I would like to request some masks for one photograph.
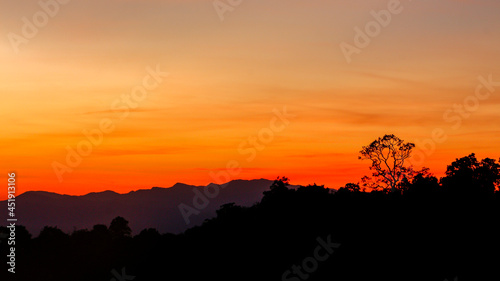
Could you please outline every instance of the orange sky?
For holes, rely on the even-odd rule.
[[[440,127],[448,138],[421,162],[439,176],[455,158],[474,152],[479,156],[498,159],[500,135],[500,85],[486,98],[473,103],[479,76],[500,82],[500,3],[495,0],[459,1],[401,1],[402,12],[392,15],[390,23],[348,63],[340,47],[342,42],[354,45],[355,27],[364,28],[373,18],[370,12],[387,9],[389,1],[271,1],[244,1],[224,14],[222,22],[211,1],[193,0],[117,1],[73,0],[61,5],[32,38],[16,46],[12,42],[12,34],[23,36],[23,16],[32,22],[33,16],[42,11],[37,1],[16,1],[0,0],[2,4],[0,54],[0,107],[2,134],[0,141],[2,179],[7,183],[7,172],[16,171],[18,175],[18,194],[30,190],[43,190],[67,194],[82,194],[110,189],[121,192],[156,186],[170,186],[177,182],[204,185],[214,181],[209,172],[226,171],[227,162],[236,161],[242,169],[230,177],[249,179],[288,176],[293,184],[319,183],[336,188],[348,182],[355,182],[368,172],[369,163],[357,160],[359,149],[378,137],[390,132],[418,145]],[[81,162],[59,178],[53,167],[55,162],[66,165],[67,146],[75,148],[86,139],[82,131],[99,129],[100,122],[113,122],[114,126]],[[115,109],[123,95],[130,96],[149,74],[148,67],[170,73],[127,113]],[[282,111],[284,106],[295,116],[278,132],[250,159],[248,138],[268,132],[276,110]],[[469,115],[458,124],[457,113],[442,115],[465,101],[471,102]],[[0,198],[6,199],[7,188]]]

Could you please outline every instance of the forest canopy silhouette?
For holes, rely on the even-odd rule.
[[[344,185],[337,190],[314,184],[292,188],[288,177],[278,177],[263,195],[262,200],[247,208],[229,202],[218,209],[215,217],[180,234],[160,233],[154,228],[144,229],[134,236],[126,218],[116,217],[107,225],[99,224],[90,229],[80,229],[66,234],[55,226],[47,226],[34,238],[23,226],[17,226],[17,280],[118,280],[117,271],[123,280],[396,280],[499,280],[500,227],[498,222],[500,213],[500,164],[494,159],[486,158],[479,161],[473,152],[448,164],[444,178],[436,178],[427,167],[415,172],[408,160],[415,145],[404,141],[393,135],[386,135],[361,148],[359,159],[371,161],[371,175]],[[325,243],[338,245],[330,252]],[[0,227],[0,233],[8,234],[8,228]],[[2,247],[2,256],[7,255],[6,248]],[[312,257],[326,257],[322,260]]]

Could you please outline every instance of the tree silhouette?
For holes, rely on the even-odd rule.
[[[289,179],[286,177],[277,177],[276,179],[271,186],[269,191],[265,191],[263,192],[264,196],[272,196],[275,194],[279,194],[285,192],[287,192],[289,189],[287,187],[289,184]]]
[[[365,186],[376,189],[381,188],[386,190],[389,189],[393,192],[398,188],[398,185],[404,177],[411,176],[413,168],[404,166],[405,162],[411,155],[412,150],[415,146],[413,143],[405,142],[393,134],[380,137],[367,146],[363,146],[358,159],[365,160],[371,160],[372,162],[370,169],[374,171],[372,175],[375,178],[364,177]]]
[[[456,193],[464,195],[469,194],[475,194],[492,195],[499,186],[500,184],[500,164],[495,162],[496,160],[488,158],[478,161],[474,153],[467,156],[457,159],[452,164],[447,167],[446,176],[440,180],[442,185],[450,191]]]
[[[361,192],[359,184],[352,183],[348,183],[343,187],[339,188],[337,192],[339,194],[359,193]]]
[[[317,185],[316,183],[312,184],[314,185],[302,186],[297,189],[297,193],[300,194],[313,194],[326,195],[330,193],[330,190],[324,187],[326,186],[322,185]]]
[[[430,196],[434,194],[440,190],[439,180],[431,173],[428,168],[424,168],[417,173],[411,178],[404,178],[402,181],[401,186],[403,190],[405,195],[416,197],[423,197]]]
[[[161,239],[161,234],[154,228],[148,228],[143,230],[140,233],[134,237],[134,239],[138,240],[140,244],[147,245],[153,245],[158,243]]]
[[[270,188],[272,190],[278,189],[279,190],[284,190],[289,184],[289,179],[286,177],[277,177],[277,178],[273,183]]]
[[[131,235],[131,229],[128,225],[129,222],[121,216],[117,216],[119,217],[114,218],[111,223],[109,229],[109,230],[114,237],[127,237]]]
[[[495,162],[496,160],[489,158],[484,158],[481,162],[477,171],[477,176],[480,180],[479,185],[485,192],[489,194],[493,193],[498,190],[499,190],[500,186],[500,164]]]
[[[226,218],[238,215],[242,212],[243,208],[241,206],[235,205],[234,201],[233,203],[229,203],[221,205],[219,209],[216,212],[218,218]]]
[[[100,235],[107,235],[108,233],[108,227],[105,225],[101,224],[97,224],[93,226],[92,232],[97,234]]]
[[[40,240],[51,242],[55,242],[63,240],[69,237],[68,236],[68,235],[62,231],[62,230],[57,227],[45,226],[40,233],[37,238]]]
[[[291,195],[291,194],[296,191],[294,189],[290,189],[286,186],[289,186],[289,179],[286,177],[277,177],[276,179],[270,187],[270,190],[266,191],[263,192],[264,197],[262,199],[262,203],[267,204],[274,202],[273,204],[278,204],[277,202],[281,201]]]

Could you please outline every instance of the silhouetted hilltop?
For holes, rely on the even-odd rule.
[[[42,191],[30,191],[20,195],[16,198],[18,223],[24,225],[33,235],[37,235],[44,226],[56,226],[65,232],[69,232],[75,229],[90,228],[94,225],[107,223],[116,216],[123,216],[128,219],[133,230],[138,231],[152,226],[162,232],[180,233],[190,227],[200,224],[206,219],[215,216],[215,212],[221,205],[231,202],[244,206],[249,206],[259,201],[262,197],[262,192],[268,188],[272,181],[264,179],[256,180],[235,180],[221,185],[220,194],[214,198],[209,200],[209,204],[196,215],[190,216],[190,223],[187,225],[178,207],[182,203],[193,206],[194,189],[203,192],[204,186],[196,186],[178,183],[169,188],[155,187],[151,189],[144,189],[121,194],[111,191],[95,192],[80,196],[64,195]],[[0,218],[5,221],[7,214],[1,213]],[[6,206],[6,201],[0,203]],[[214,183],[208,186],[213,187]]]
[[[439,180],[428,173],[420,173],[402,184],[397,191],[362,191],[357,184],[347,184],[336,192],[316,184],[298,187],[290,186],[286,178],[277,179],[264,190],[260,201],[250,206],[243,206],[233,203],[224,204],[217,209],[216,216],[180,234],[163,233],[154,228],[137,229],[133,236],[128,217],[118,216],[105,223],[67,233],[53,227],[45,227],[38,237],[30,239],[29,233],[21,227],[17,228],[19,257],[17,263],[30,269],[18,267],[18,280],[32,280],[35,272],[40,280],[67,280],[67,276],[72,276],[72,280],[188,280],[269,280],[295,281],[334,280],[439,281],[498,280],[500,274],[497,269],[500,259],[497,254],[500,250],[498,215],[500,211],[500,190],[493,193],[479,191],[493,183],[497,186],[500,169],[486,170],[468,168],[458,169],[452,165],[446,177]],[[270,181],[232,181],[224,187],[232,192],[260,189],[259,185]],[[164,193],[170,189],[155,188],[121,195],[105,192],[110,197],[122,198]],[[180,184],[174,187],[183,192],[194,187]],[[0,226],[0,234],[9,233],[6,228]],[[476,171],[489,177],[477,177]],[[94,199],[99,197],[97,193],[89,195]],[[34,195],[47,198],[47,193]],[[154,196],[149,196],[149,202],[154,202]]]
[[[84,197],[86,199],[90,199],[90,200],[94,199],[99,200],[108,200],[120,196],[120,194],[113,191],[107,190],[108,191],[98,192],[94,192],[81,196]]]
[[[82,196],[67,196],[44,193],[30,193],[25,199],[34,198],[38,208],[48,203],[68,207],[68,212],[57,215],[68,220],[98,214],[102,216],[107,206],[113,212],[118,209],[122,214],[88,228],[65,232],[56,227],[46,226],[34,239],[23,226],[16,226],[17,280],[68,280],[117,280],[277,280],[288,281],[315,280],[358,281],[373,280],[396,281],[455,281],[500,280],[498,268],[500,247],[500,164],[495,160],[486,158],[479,161],[473,153],[453,162],[447,167],[446,176],[438,179],[426,169],[419,171],[401,169],[405,176],[371,191],[357,183],[349,183],[335,191],[315,184],[306,186],[291,186],[286,176],[275,180],[233,181],[222,186],[212,185],[200,187],[177,184],[169,189],[157,188],[132,192],[123,195],[105,192],[101,198],[99,193]],[[180,213],[179,205],[183,207],[190,220],[199,220],[201,213],[213,208],[216,215],[195,226],[176,234],[158,231],[159,227],[151,227],[159,216],[167,225],[171,222],[166,214]],[[173,206],[164,203],[178,202],[172,195],[186,196],[186,201]],[[256,190],[262,190],[258,203],[241,195],[255,196]],[[5,240],[11,230],[0,226],[0,236]],[[5,247],[0,249],[0,255],[7,256],[9,249]],[[225,200],[235,198],[247,205]],[[93,203],[98,209],[88,209],[89,202]],[[149,226],[144,228],[138,227],[139,222]],[[214,204],[217,200],[227,202],[223,204]],[[7,271],[1,270],[0,280]],[[158,210],[148,206],[162,206]],[[178,221],[186,219],[179,214]],[[106,197],[110,200],[94,200]],[[85,214],[76,213],[85,210]],[[5,269],[6,262],[0,268]]]

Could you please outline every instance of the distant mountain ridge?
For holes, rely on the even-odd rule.
[[[80,196],[64,195],[42,191],[29,191],[16,197],[16,216],[18,220],[17,224],[25,226],[36,237],[44,226],[56,226],[66,232],[70,232],[76,229],[90,229],[96,224],[108,224],[117,216],[121,216],[128,220],[134,235],[146,228],[155,228],[161,233],[180,233],[191,227],[201,224],[204,220],[215,216],[215,212],[221,205],[232,202],[242,206],[249,206],[261,200],[264,191],[268,190],[273,181],[265,179],[257,179],[255,180],[234,180],[221,185],[218,195],[213,198],[207,198],[208,202],[207,206],[198,210],[199,214],[188,216],[191,223],[187,224],[179,209],[180,203],[194,208],[193,199],[197,193],[203,194],[204,189],[210,187],[211,191],[215,185],[199,186],[177,183],[169,188],[154,187],[150,189],[142,189],[124,194],[120,194],[113,191],[94,192]],[[7,214],[1,213],[0,219],[6,222]],[[7,206],[6,201],[1,201],[2,205]]]

